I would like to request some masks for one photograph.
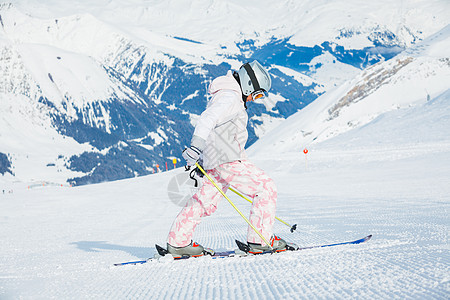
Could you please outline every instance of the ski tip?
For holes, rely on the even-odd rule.
[[[239,249],[240,250],[244,252],[249,252],[250,250],[250,246],[249,248],[248,244],[244,244],[244,243],[238,240],[235,240],[236,243]]]
[[[369,235],[361,239],[354,242],[355,243],[357,244],[365,242],[371,239],[372,238],[372,234]]]
[[[160,256],[164,256],[169,253],[168,250],[156,244],[155,243],[155,247],[157,251]]]

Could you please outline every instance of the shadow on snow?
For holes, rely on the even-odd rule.
[[[105,250],[121,251],[126,252],[133,256],[140,258],[147,258],[152,257],[156,253],[156,249],[154,247],[150,248],[151,247],[145,247],[127,246],[111,244],[105,241],[81,241],[77,242],[74,242],[70,245],[75,245],[79,249],[88,252],[101,252]]]

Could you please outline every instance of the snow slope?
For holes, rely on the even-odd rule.
[[[450,89],[450,58],[447,50],[450,46],[450,24],[437,33],[405,51],[388,61],[378,63],[366,69],[353,79],[348,81],[324,94],[304,109],[290,117],[279,128],[275,128],[262,139],[256,142],[250,153],[255,151],[264,152],[260,149],[267,149],[269,153],[275,148],[287,151],[299,151],[311,146],[318,142],[326,140],[349,130],[367,124],[381,114],[389,111],[426,102]]]
[[[12,160],[18,162],[11,167],[14,174],[20,174],[23,182],[27,182],[32,185],[42,183],[42,178],[46,178],[45,182],[59,183],[63,182],[63,178],[80,175],[78,173],[68,170],[65,166],[67,160],[63,157],[89,150],[93,147],[86,144],[80,144],[71,138],[62,136],[50,125],[50,118],[40,109],[40,105],[30,105],[28,97],[10,94],[5,97],[0,93],[0,100],[2,104],[0,107],[0,126],[2,130],[0,137],[2,144],[2,150],[10,154]],[[7,172],[0,180],[3,189],[6,183],[17,181]]]
[[[283,136],[267,136],[251,149],[251,159],[268,172],[276,181],[279,193],[277,215],[291,224],[298,223],[298,231],[292,234],[284,224],[276,223],[275,230],[277,234],[302,246],[343,241],[373,234],[373,239],[366,244],[307,250],[299,252],[235,259],[214,260],[203,258],[175,262],[164,261],[135,266],[113,267],[113,263],[150,257],[155,253],[154,243],[164,244],[170,225],[180,208],[168,195],[169,182],[184,173],[182,169],[128,180],[71,188],[50,186],[28,189],[20,183],[13,183],[7,188],[14,193],[0,194],[0,299],[67,299],[78,298],[101,299],[145,298],[186,299],[251,299],[378,298],[448,299],[450,292],[450,265],[449,232],[450,186],[448,182],[450,171],[450,94],[448,89],[420,103],[411,98],[412,105],[381,113],[372,121],[322,142],[315,143],[306,160],[295,141],[285,141],[286,147],[276,147]],[[234,248],[234,238],[245,239],[246,225],[237,213],[223,200],[216,213],[203,220],[194,237],[201,244],[220,250]],[[230,196],[246,214],[250,208],[246,202]],[[278,132],[288,131],[293,125],[289,121],[277,128]]]
[[[277,215],[288,222],[298,224],[298,231],[292,235],[282,223],[277,223],[275,231],[283,237],[304,246],[358,238],[370,233],[375,237],[366,244],[307,250],[299,252],[248,258],[215,260],[204,258],[176,262],[166,261],[135,266],[113,267],[113,263],[150,257],[155,253],[154,243],[163,244],[172,221],[181,208],[169,200],[166,187],[172,178],[184,171],[177,170],[130,180],[73,188],[43,187],[29,190],[19,184],[11,186],[13,194],[0,194],[0,240],[0,299],[66,299],[70,298],[111,299],[135,298],[224,299],[258,298],[265,299],[338,298],[385,298],[447,299],[450,292],[449,218],[450,188],[447,181],[450,168],[450,93],[446,92],[426,103],[386,113],[367,125],[319,144],[311,151],[307,167],[303,153],[274,152],[272,157],[254,155],[252,159],[271,174],[278,185],[279,195]],[[234,238],[245,239],[246,224],[224,200],[217,212],[203,221],[194,236],[198,242],[220,250],[234,248]],[[249,208],[245,201],[231,197],[246,214]]]

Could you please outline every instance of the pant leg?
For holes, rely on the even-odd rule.
[[[252,163],[248,161],[236,161],[231,163],[220,165],[217,169],[224,180],[241,192],[252,198],[253,202],[250,214],[249,220],[254,227],[262,234],[268,242],[273,234],[273,227],[275,219],[277,195],[276,185],[272,179],[262,170],[257,167]],[[259,236],[249,225],[247,236],[247,241],[253,243],[266,244]]]
[[[222,196],[216,188],[205,176],[203,179],[203,184],[199,191],[190,198],[184,208],[180,212],[173,223],[168,238],[168,243],[175,247],[181,247],[189,245],[192,239],[196,226],[201,222],[201,218],[212,214],[217,208],[217,206]],[[218,186],[221,187],[225,193],[229,186],[224,182],[220,176],[215,170],[208,171],[208,173],[215,181]]]

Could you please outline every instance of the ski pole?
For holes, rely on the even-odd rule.
[[[297,224],[292,225],[292,226],[286,222],[281,219],[277,217],[274,218],[276,219],[289,227],[292,234],[295,231],[297,227]],[[229,191],[230,190],[241,197],[247,201],[251,203],[253,203],[252,200],[248,199],[248,198],[238,191],[231,187],[229,187]]]
[[[214,181],[205,171],[200,165],[197,161],[195,165],[197,166],[197,167],[208,179],[225,198],[232,206],[241,216],[249,225],[261,238],[269,247],[272,251],[273,249],[270,244],[258,230],[250,222],[243,214],[235,205],[225,194],[222,190]]]

